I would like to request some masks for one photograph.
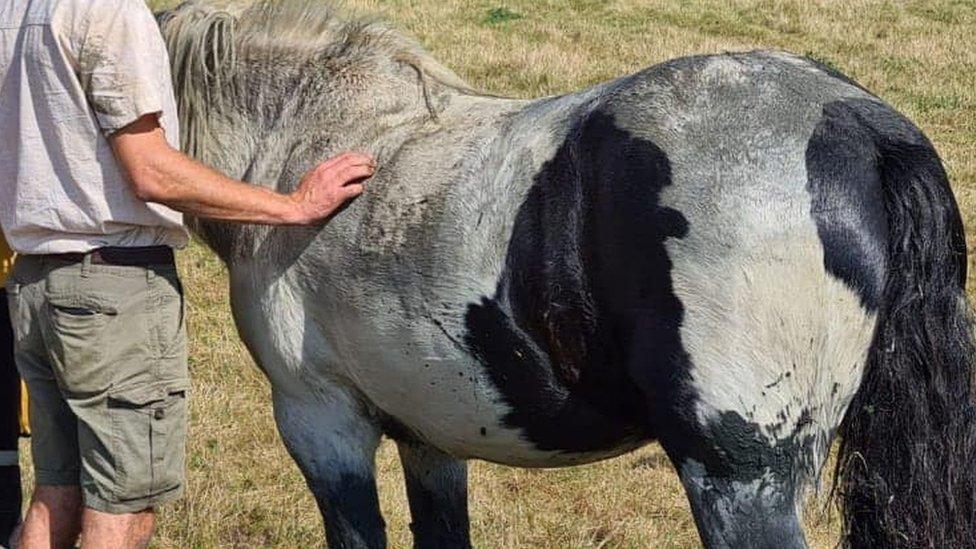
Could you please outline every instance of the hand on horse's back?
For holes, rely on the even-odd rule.
[[[299,214],[298,225],[322,225],[363,192],[363,182],[374,174],[376,168],[375,160],[368,156],[356,153],[344,153],[323,162],[311,169],[302,179],[298,187],[291,196],[297,203]]]

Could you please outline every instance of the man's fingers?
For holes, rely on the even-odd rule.
[[[338,177],[342,185],[347,185],[354,182],[358,182],[373,175],[375,169],[370,165],[351,165],[343,169],[338,173]]]
[[[356,197],[360,195],[364,192],[364,185],[357,183],[353,183],[355,184],[350,184],[343,187],[343,192],[345,197],[350,198]]]
[[[346,154],[342,154],[328,159],[317,164],[311,171],[314,172],[319,172],[330,169],[338,163],[342,161],[345,155]]]
[[[358,157],[362,157],[363,155],[350,152],[344,152],[329,159],[319,164],[319,168],[331,168],[354,160]]]

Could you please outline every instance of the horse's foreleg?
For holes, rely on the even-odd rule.
[[[467,467],[465,462],[454,458],[430,446],[419,443],[401,442],[398,447],[404,471],[409,502],[412,518],[411,528],[414,538],[414,546],[421,549],[470,548],[469,523],[467,500]]]
[[[322,513],[328,545],[331,549],[350,548],[381,548],[386,546],[385,524],[380,512],[375,477],[374,459],[381,435],[380,430],[367,417],[358,401],[346,390],[335,387],[319,388],[297,393],[276,390],[274,396],[276,422],[287,448],[301,469]]]

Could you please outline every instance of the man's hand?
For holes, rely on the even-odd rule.
[[[290,195],[296,204],[296,215],[295,224],[304,225],[315,225],[324,223],[348,203],[363,192],[363,182],[375,173],[375,161],[371,158],[357,153],[345,153],[319,164],[306,174],[295,191]]]
[[[162,203],[174,209],[200,217],[220,220],[275,225],[322,225],[351,200],[363,192],[362,182],[375,172],[375,162],[364,155],[348,153],[340,155],[317,166],[305,175],[294,193],[284,194],[259,186],[247,184],[227,177],[201,164],[170,147],[155,115],[147,115],[112,134],[109,139],[119,164],[125,172],[136,197],[148,202]]]

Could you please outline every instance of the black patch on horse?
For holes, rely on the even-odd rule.
[[[822,119],[815,129],[806,149],[807,186],[812,198],[811,214],[816,222],[825,253],[824,262],[827,271],[844,282],[859,295],[863,306],[872,312],[878,309],[887,266],[887,245],[889,229],[885,210],[883,189],[874,132],[862,120],[863,107],[853,107],[858,103],[837,102],[825,105]]]
[[[688,232],[687,220],[679,211],[659,205],[660,190],[671,184],[671,165],[665,153],[653,143],[617,128],[611,116],[596,110],[585,117],[551,160],[543,166],[516,217],[503,274],[495,296],[468,307],[466,344],[483,365],[512,411],[504,420],[509,426],[521,428],[538,449],[586,452],[605,450],[652,437],[651,407],[667,406],[681,392],[675,389],[688,370],[688,359],[679,338],[683,309],[671,286],[671,264],[664,243],[669,238],[683,238]]]
[[[927,138],[909,121],[877,99],[848,99],[826,104],[823,114],[808,144],[806,155],[809,189],[813,200],[812,213],[825,249],[825,268],[860,294],[863,305],[871,311],[877,310],[887,271],[889,238],[888,215],[885,208],[885,186],[909,166],[931,167],[936,173],[929,174],[935,180],[945,177],[938,157]],[[966,247],[961,221],[956,219],[949,245],[959,261],[960,282],[964,287],[966,272]],[[950,193],[948,208],[957,207]],[[888,192],[899,192],[903,189],[887,189]]]
[[[708,438],[715,447],[721,449],[724,459],[706,465],[711,476],[743,482],[748,482],[761,477],[769,470],[779,480],[791,479],[797,476],[797,467],[807,468],[804,474],[811,476],[815,474],[812,461],[815,440],[813,435],[808,433],[801,436],[800,431],[812,421],[810,411],[804,407],[790,433],[772,440],[764,434],[758,424],[747,420],[737,413],[729,411],[722,412],[707,426]]]

